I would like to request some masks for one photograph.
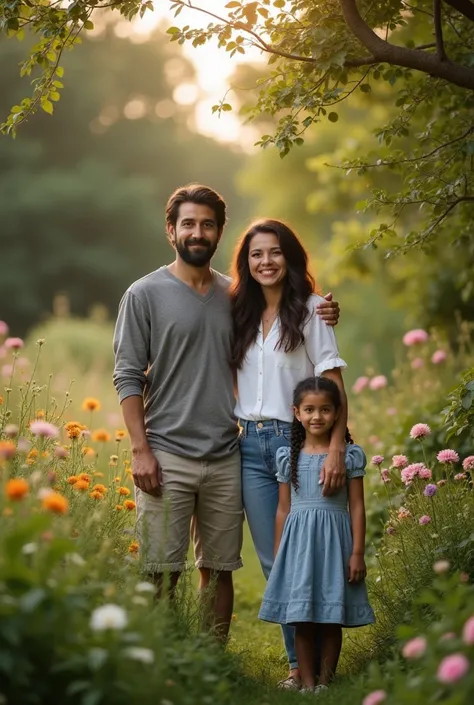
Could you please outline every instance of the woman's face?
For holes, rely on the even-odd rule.
[[[263,287],[276,287],[282,284],[287,272],[287,267],[285,258],[280,247],[277,235],[273,233],[266,233],[262,232],[255,235],[250,241],[248,261],[251,276]]]

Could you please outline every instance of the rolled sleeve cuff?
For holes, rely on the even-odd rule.
[[[143,397],[143,387],[138,383],[128,382],[120,388],[118,392],[120,404],[127,398],[131,396],[138,396]]]
[[[314,371],[315,377],[320,375],[324,372],[336,368],[346,369],[347,365],[343,359],[336,357],[324,361],[320,363],[315,366]]]

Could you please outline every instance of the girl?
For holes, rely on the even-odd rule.
[[[361,448],[353,443],[348,432],[345,458],[347,478],[346,487],[334,496],[324,497],[321,492],[320,471],[330,445],[331,434],[341,410],[339,387],[331,380],[324,377],[310,377],[296,385],[293,401],[294,419],[292,424],[291,447],[278,449],[276,458],[279,500],[275,525],[275,560],[266,588],[259,616],[262,620],[295,626],[295,646],[303,690],[319,693],[326,689],[336,670],[342,643],[342,626],[351,627],[366,625],[375,621],[368,599],[365,583],[365,513],[362,477],[365,473],[366,458]],[[317,632],[321,638],[321,656],[319,683],[315,683]]]

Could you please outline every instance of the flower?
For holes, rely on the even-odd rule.
[[[4,336],[8,334],[9,328],[6,322],[2,320],[0,320],[0,336]]]
[[[124,507],[122,505],[118,504],[115,506],[115,510],[118,511],[124,510],[123,509]]]
[[[419,344],[427,342],[429,339],[429,334],[425,330],[421,329],[414,329],[407,332],[403,337],[403,344],[409,347]]]
[[[446,480],[444,479],[440,479],[442,480],[437,481],[437,485],[438,487],[442,487],[446,484]]]
[[[78,476],[78,480],[82,480],[88,482],[88,484],[91,480],[91,475],[87,473],[80,473]]]
[[[419,658],[425,653],[427,645],[427,641],[425,637],[416,637],[407,642],[403,647],[402,651],[402,655],[407,659],[414,659]]]
[[[92,433],[92,440],[96,442],[109,442],[111,441],[111,437],[109,433],[104,429],[98,429]]]
[[[432,477],[432,471],[426,467],[422,467],[419,471],[418,473],[418,477],[423,480],[430,480]]]
[[[380,466],[384,461],[384,457],[380,455],[374,455],[371,460],[371,463],[376,466]]]
[[[129,496],[130,494],[130,490],[127,488],[123,486],[122,486],[117,489],[118,493],[123,496]]]
[[[420,525],[425,525],[431,522],[431,517],[427,515],[422,515],[424,516],[420,517],[419,522]]]
[[[89,495],[92,499],[99,500],[105,499],[104,498],[104,494],[101,492],[97,490],[93,490]]]
[[[445,464],[449,464],[459,462],[459,456],[457,452],[453,450],[449,449],[439,451],[437,455],[437,460],[441,463]]]
[[[97,608],[91,613],[90,626],[93,631],[102,631],[110,629],[120,630],[126,627],[128,622],[127,613],[122,607],[114,604],[106,604]]]
[[[87,458],[91,458],[96,456],[96,452],[92,447],[88,446],[83,446],[81,450],[81,454]]]
[[[368,386],[369,380],[370,379],[366,376],[362,376],[357,378],[352,388],[352,391],[356,394],[360,393],[364,389]]]
[[[454,480],[457,481],[461,481],[466,479],[466,475],[463,473],[458,473],[454,476]]]
[[[119,442],[126,437],[127,433],[125,430],[120,429],[115,431],[115,439],[118,443]]]
[[[82,431],[86,429],[86,427],[78,422],[72,421],[65,424],[65,429],[69,439],[76,439],[80,437]]]
[[[116,467],[118,463],[118,456],[116,455],[111,455],[109,461],[109,466],[114,467]]]
[[[4,441],[0,440],[0,460],[7,460],[11,459],[15,456],[16,448],[16,444],[11,441]]]
[[[4,343],[4,348],[9,349],[17,350],[23,347],[24,343],[22,339],[18,337],[10,337],[12,338],[7,338]]]
[[[469,456],[464,459],[462,465],[465,472],[469,471],[474,470],[474,455],[470,456]]]
[[[94,491],[104,494],[107,492],[107,488],[102,484],[95,484],[92,489]]]
[[[369,388],[372,390],[378,390],[383,388],[387,386],[387,378],[383,375],[379,375],[374,377],[369,381]]]
[[[392,462],[391,467],[395,469],[401,469],[407,465],[408,463],[408,458],[404,455],[394,455],[392,458]]]
[[[125,649],[123,653],[126,656],[134,660],[139,661],[145,664],[152,664],[155,658],[154,653],[151,649],[139,647],[132,646]]]
[[[74,476],[69,476],[66,480],[67,483],[71,485],[73,485],[78,481],[78,477],[73,475]]]
[[[45,438],[56,438],[59,434],[59,429],[51,423],[41,420],[37,420],[30,423],[30,430],[33,435],[38,436]]]
[[[397,408],[393,407],[389,407],[386,411],[387,415],[392,416],[396,415],[398,412]]]
[[[42,419],[45,417],[45,413],[43,409],[38,409],[36,412],[36,419]]]
[[[134,542],[131,542],[128,548],[128,552],[131,553],[137,553],[139,549],[139,545],[137,541],[132,541]]]
[[[384,690],[376,690],[366,696],[362,701],[362,705],[378,705],[386,699],[387,695]]]
[[[419,369],[424,366],[424,362],[423,358],[419,357],[415,358],[411,361],[411,368],[417,370],[415,369]]]
[[[68,452],[66,448],[62,446],[56,446],[54,454],[57,458],[64,459],[68,457]]]
[[[131,511],[135,509],[136,507],[136,503],[132,500],[125,500],[123,504],[126,510]]]
[[[73,485],[73,489],[80,491],[85,491],[89,489],[89,484],[90,483],[85,480],[78,479]]]
[[[400,507],[398,511],[398,518],[401,519],[409,518],[411,516],[411,512],[407,509],[404,507]]]
[[[427,484],[425,488],[423,494],[427,497],[431,497],[435,495],[437,491],[437,486],[433,484]]]
[[[410,484],[416,476],[418,476],[420,471],[425,468],[424,463],[414,463],[409,465],[401,471],[401,478],[405,485]]]
[[[98,411],[101,409],[101,405],[100,401],[96,399],[91,397],[88,397],[83,400],[82,405],[82,409],[85,411]]]
[[[15,501],[23,499],[29,492],[29,485],[27,481],[22,478],[14,478],[7,481],[4,492],[8,499]]]
[[[422,423],[417,423],[411,428],[410,433],[410,437],[413,439],[418,439],[423,438],[430,435],[431,431],[430,427],[426,424]]]
[[[138,592],[146,592],[155,593],[156,591],[156,587],[155,585],[151,583],[146,581],[142,581],[135,586],[135,590]]]
[[[381,478],[384,483],[392,482],[391,481],[389,470],[385,469],[382,469],[381,472]]]
[[[450,568],[450,563],[446,560],[439,560],[434,563],[432,567],[434,572],[439,575],[446,573]]]
[[[464,643],[470,646],[474,645],[474,616],[471,616],[465,623],[463,628],[462,637]]]
[[[388,526],[386,530],[386,532],[388,535],[392,535],[395,534],[395,528],[391,526]]]
[[[431,362],[434,364],[440,364],[446,361],[447,357],[447,353],[440,349],[434,352],[431,358]]]
[[[7,424],[4,429],[4,434],[9,438],[14,438],[18,435],[19,429],[17,425],[13,424]]]
[[[62,495],[56,492],[50,492],[43,498],[42,503],[42,507],[46,510],[58,514],[66,514],[69,508],[69,503],[67,499]]]
[[[442,683],[449,684],[457,682],[466,675],[470,668],[470,664],[466,656],[460,653],[455,653],[444,658],[439,665],[437,673],[437,679]]]

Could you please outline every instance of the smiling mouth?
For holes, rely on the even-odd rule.
[[[278,270],[274,270],[276,269],[268,270],[268,269],[266,270],[259,270],[259,272],[261,275],[268,276],[272,276],[276,274]]]

